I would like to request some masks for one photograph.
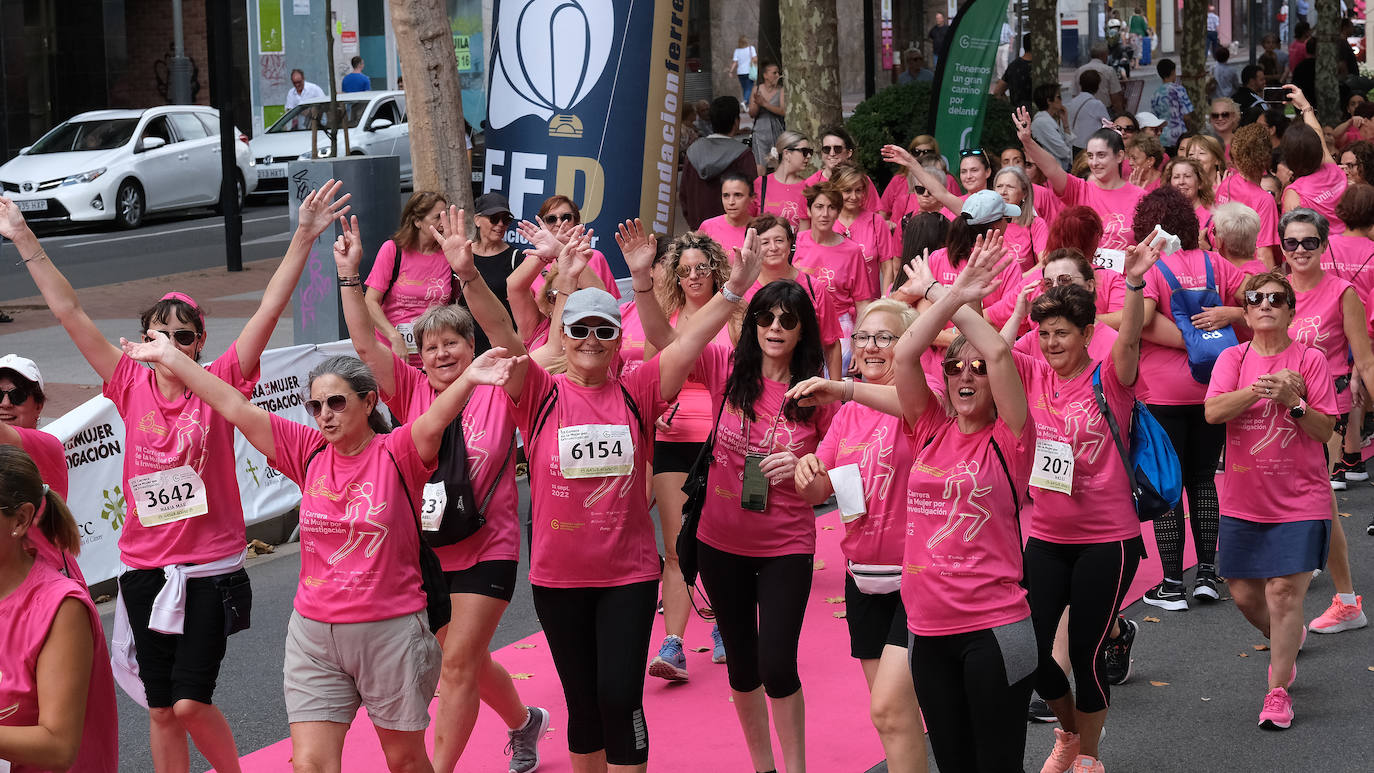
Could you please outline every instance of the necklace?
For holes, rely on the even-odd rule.
[[[1061,380],[1064,383],[1068,383],[1077,379],[1086,369],[1091,360],[1090,359],[1082,364],[1076,372],[1067,378]],[[1060,395],[1059,387],[1056,387],[1054,394],[1054,398],[1058,398]]]

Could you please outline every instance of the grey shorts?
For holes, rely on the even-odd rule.
[[[417,731],[429,727],[429,707],[440,676],[441,647],[426,625],[423,611],[374,622],[331,624],[308,619],[293,610],[287,629],[284,665],[284,695],[289,722],[325,721],[351,724],[360,705],[365,706],[375,727],[397,731]]]

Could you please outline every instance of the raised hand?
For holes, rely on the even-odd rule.
[[[909,169],[917,165],[916,159],[907,149],[897,145],[889,144],[881,147],[881,155],[883,160],[890,163],[894,163],[902,165]]]
[[[313,240],[318,237],[337,219],[346,215],[352,208],[347,203],[351,198],[351,193],[342,195],[337,201],[333,199],[342,187],[342,182],[331,179],[320,189],[311,191],[302,202],[298,211],[298,231]]]
[[[1160,246],[1156,243],[1159,239],[1161,229],[1157,225],[1151,232],[1140,244],[1126,247],[1123,267],[1123,273],[1132,285],[1142,284],[1145,273],[1157,262],[1161,255]]]
[[[762,264],[762,251],[757,231],[751,227],[746,232],[742,246],[734,249],[734,259],[732,263],[731,274],[725,285],[734,293],[742,296],[752,287],[761,272]]]
[[[504,347],[493,347],[472,361],[462,375],[471,383],[503,387],[515,366],[528,358],[525,354],[513,358]]]
[[[980,301],[994,292],[1003,282],[998,276],[1016,257],[1004,249],[1000,232],[993,232],[976,239],[968,261],[950,289],[964,304]]]
[[[928,265],[929,252],[927,248],[922,255],[914,257],[908,264],[902,267],[907,279],[897,291],[915,300],[919,300],[925,298],[925,293],[936,281]]]
[[[1023,106],[1017,108],[1013,115],[1013,123],[1018,138],[1024,147],[1029,142],[1034,142],[1031,130],[1031,117],[1027,108]]]
[[[646,231],[640,219],[634,218],[619,225],[615,240],[620,248],[632,275],[651,270],[657,249],[657,235]]]
[[[121,337],[120,342],[121,347],[126,355],[135,361],[149,363],[163,363],[180,352],[166,334],[160,331],[150,330],[146,335],[150,340],[143,342],[133,342]]]
[[[10,199],[0,196],[0,235],[13,241],[30,230],[27,223],[15,203]]]
[[[341,277],[348,277],[358,275],[362,256],[362,245],[360,237],[357,217],[353,215],[351,219],[340,217],[339,222],[342,233],[336,238],[333,249],[337,275]]]
[[[1013,314],[1024,319],[1029,314],[1031,301],[1041,287],[1042,281],[1038,279],[1026,283],[1018,293]]]
[[[785,394],[785,398],[797,401],[799,406],[806,407],[818,406],[836,402],[844,399],[845,393],[848,388],[847,382],[833,380],[818,376],[813,376],[793,386]]]
[[[561,235],[562,231],[557,233],[547,228],[541,223],[533,223],[529,221],[521,221],[517,226],[517,232],[535,248],[525,251],[526,256],[537,256],[547,264],[556,260],[566,241]]]
[[[566,283],[570,292],[577,287],[578,278],[590,261],[591,253],[590,245],[593,234],[591,229],[585,229],[579,224],[570,232],[568,241],[563,245],[557,259],[560,280]]]
[[[440,212],[438,226],[430,226],[432,234],[445,256],[453,272],[463,281],[469,281],[477,275],[473,255],[473,244],[467,235],[465,212],[452,205],[447,210]]]

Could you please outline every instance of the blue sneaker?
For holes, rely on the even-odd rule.
[[[716,664],[722,664],[726,663],[726,653],[722,638],[718,626],[713,626],[711,634],[714,645],[712,655],[712,662]]]
[[[689,677],[687,670],[682,638],[675,635],[668,635],[664,639],[658,654],[651,662],[648,668],[648,675],[671,681],[687,681]]]

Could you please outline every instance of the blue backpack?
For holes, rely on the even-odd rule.
[[[1106,420],[1126,470],[1139,521],[1150,521],[1172,510],[1180,502],[1182,491],[1181,467],[1171,441],[1164,429],[1140,400],[1135,401],[1131,417],[1129,450],[1119,427],[1108,406],[1101,383],[1101,364],[1094,369],[1092,384],[1099,410]]]
[[[1208,384],[1216,360],[1222,351],[1239,343],[1237,336],[1231,326],[1212,331],[1198,330],[1190,319],[1207,307],[1223,306],[1224,302],[1217,290],[1210,253],[1203,252],[1206,269],[1206,288],[1184,290],[1177,278],[1161,259],[1155,265],[1171,289],[1170,304],[1172,316],[1182,335],[1186,347],[1191,375],[1199,383]]]

